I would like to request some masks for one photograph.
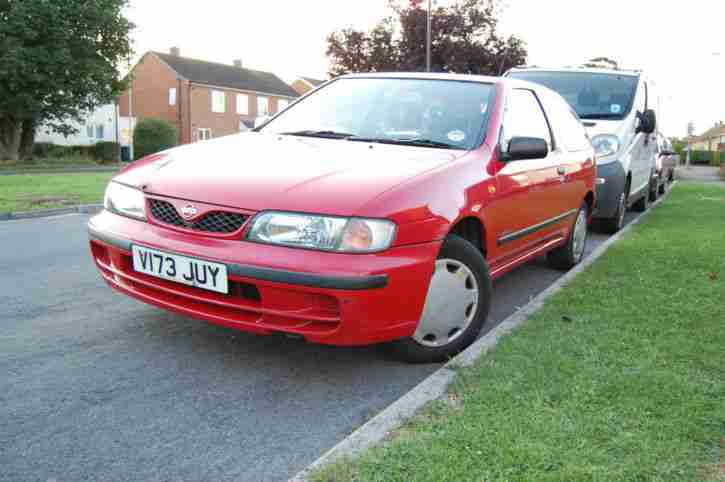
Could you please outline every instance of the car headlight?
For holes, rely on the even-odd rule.
[[[600,157],[606,157],[611,156],[617,153],[621,147],[621,143],[618,137],[614,135],[603,135],[597,135],[591,140],[596,153]]]
[[[334,217],[281,212],[264,212],[255,218],[246,238],[251,241],[295,247],[339,252],[366,253],[380,251],[386,249],[391,245],[395,232],[395,223],[385,220]]]
[[[104,207],[109,211],[122,215],[142,220],[146,220],[144,195],[140,190],[114,182],[110,182],[106,189],[104,199]]]

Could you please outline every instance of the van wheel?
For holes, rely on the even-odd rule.
[[[625,189],[620,195],[618,202],[617,209],[613,217],[609,218],[603,218],[599,220],[599,225],[604,232],[608,234],[615,234],[623,227],[627,206],[628,189]]]
[[[446,361],[456,355],[475,341],[488,316],[492,292],[492,283],[488,267],[482,253],[469,242],[455,235],[450,235],[444,242],[436,261],[435,268],[429,287],[422,315],[415,333],[411,337],[392,342],[390,346],[397,356],[411,363],[429,363]]]
[[[649,207],[650,203],[651,189],[651,181],[649,191],[644,194],[637,202],[632,205],[633,209],[638,212],[642,212],[646,211]]]
[[[656,178],[653,183],[651,180],[650,184],[649,199],[650,203],[652,203],[656,202],[658,198],[660,193],[660,189],[659,178]]]
[[[547,256],[548,263],[552,268],[562,270],[569,270],[580,262],[584,255],[588,236],[587,235],[588,203],[584,203],[578,212],[575,222],[566,244],[549,252]]]

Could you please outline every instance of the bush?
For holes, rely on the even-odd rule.
[[[97,161],[102,162],[116,162],[119,160],[120,150],[120,145],[115,142],[102,141],[104,142],[99,142],[94,146],[94,157]]]
[[[32,154],[34,158],[46,158],[50,157],[50,153],[53,149],[55,147],[54,144],[45,142],[37,142],[39,143],[34,143],[33,148]]]
[[[148,118],[140,121],[135,128],[133,136],[134,148],[134,155],[135,159],[139,159],[175,146],[178,144],[178,133],[176,127],[172,124],[162,119]]]

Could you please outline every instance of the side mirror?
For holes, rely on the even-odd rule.
[[[505,152],[501,152],[501,161],[505,162],[519,160],[541,159],[546,158],[549,152],[547,141],[541,138],[527,137],[514,137],[509,141],[508,148]]]
[[[647,109],[644,113],[638,112],[637,115],[640,121],[638,126],[635,133],[640,133],[651,134],[655,132],[656,128],[656,115],[653,109]]]
[[[266,115],[265,116],[261,116],[256,118],[254,122],[254,128],[257,128],[264,124],[270,120],[271,120],[272,116]]]

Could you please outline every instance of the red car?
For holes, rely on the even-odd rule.
[[[386,342],[408,361],[423,362],[446,360],[473,342],[486,321],[492,294],[492,281],[519,265],[546,253],[554,267],[566,269],[578,263],[584,254],[588,221],[595,202],[595,154],[580,122],[563,98],[545,87],[511,79],[441,74],[373,74],[344,76],[311,93],[254,131],[179,147],[138,161],[114,178],[107,188],[104,211],[89,221],[91,253],[103,277],[112,288],[158,307],[227,327],[260,334],[281,333],[324,344],[357,345]]]

